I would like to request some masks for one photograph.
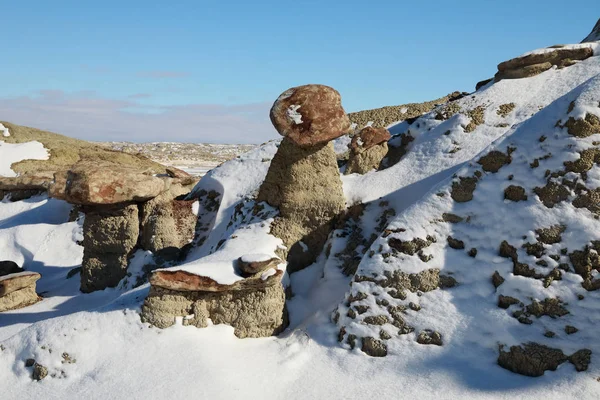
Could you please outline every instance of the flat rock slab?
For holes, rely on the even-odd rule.
[[[1,297],[16,291],[35,284],[35,282],[41,278],[41,276],[39,273],[31,272],[26,271],[7,275],[0,277],[0,297]]]
[[[232,284],[222,284],[209,277],[197,275],[183,270],[174,271],[158,270],[151,274],[149,281],[151,285],[171,290],[178,291],[211,292],[239,291],[244,290],[255,290],[271,286],[281,282],[283,274],[283,270],[275,270],[274,274],[268,276],[264,279],[260,276],[255,276],[240,280]]]
[[[168,188],[170,184],[170,179],[164,179],[148,174],[136,168],[128,167],[105,161],[81,161],[66,171],[57,172],[49,191],[51,197],[65,200],[72,204],[89,205],[102,205],[123,203],[134,201],[141,202],[149,200],[157,196]]]
[[[515,69],[537,64],[542,64],[548,62],[553,65],[557,65],[560,61],[565,59],[578,60],[583,60],[593,56],[594,50],[590,47],[581,47],[577,48],[564,48],[548,51],[530,54],[523,56],[514,58],[503,62],[498,65],[498,71],[502,72],[508,70]]]

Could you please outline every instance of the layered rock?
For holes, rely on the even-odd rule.
[[[350,154],[346,168],[345,174],[358,173],[363,174],[374,169],[379,169],[381,162],[388,152],[388,147],[387,142],[391,137],[386,128],[375,128],[370,126],[364,128],[356,135],[352,138]]]
[[[351,125],[342,107],[339,93],[330,87],[319,85],[306,85],[287,90],[276,100],[271,110],[271,120],[278,131],[284,137],[272,161],[265,180],[261,186],[257,199],[279,209],[280,213],[272,225],[272,235],[282,239],[287,250],[288,271],[296,271],[312,263],[323,247],[331,227],[332,220],[346,207],[334,147],[329,141],[346,133]]]
[[[23,272],[10,273],[5,275],[0,275],[0,312],[22,308],[33,304],[39,301],[40,299],[36,292],[36,281],[41,278],[40,274],[33,272]]]
[[[580,47],[574,47],[554,46],[554,48],[536,52],[508,60],[503,62],[498,65],[498,71],[495,76],[495,81],[497,82],[503,79],[517,79],[529,77],[537,75],[555,66],[562,68],[573,64],[577,61],[584,60],[594,55],[594,49],[588,46]]]
[[[270,336],[278,334],[288,325],[285,307],[285,296],[281,280],[284,271],[272,269],[273,273],[258,273],[232,284],[222,284],[210,278],[183,271],[172,271],[160,270],[153,273],[150,279],[151,288],[142,308],[142,320],[160,328],[165,328],[174,324],[177,318],[183,317],[183,324],[202,328],[208,326],[209,319],[215,324],[226,324],[233,327],[235,335],[241,338]]]

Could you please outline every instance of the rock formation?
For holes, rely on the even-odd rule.
[[[375,128],[370,126],[364,128],[356,135],[352,139],[350,153],[345,172],[345,174],[357,173],[364,174],[374,169],[378,169],[381,162],[388,152],[388,147],[387,142],[391,137],[386,128]]]
[[[126,276],[129,259],[135,250],[140,248],[154,252],[161,256],[176,257],[180,249],[192,240],[196,217],[192,210],[192,201],[181,200],[180,196],[189,192],[194,182],[193,178],[181,171],[168,170],[169,175],[159,177],[133,167],[124,166],[107,161],[80,161],[67,170],[56,172],[54,181],[49,188],[49,193],[52,197],[65,200],[80,207],[86,216],[83,227],[84,235],[83,243],[84,249],[81,278],[81,289],[84,293],[115,286]]]
[[[285,309],[285,296],[281,282],[283,271],[277,270],[271,275],[260,272],[230,285],[221,284],[210,278],[182,271],[157,270],[150,277],[151,288],[142,310],[142,320],[160,328],[165,328],[174,324],[177,317],[183,317],[183,324],[202,328],[208,326],[208,318],[215,324],[226,324],[234,327],[236,336],[241,338],[270,336],[278,334],[288,325]]]
[[[154,174],[165,174],[167,170],[164,166],[139,155],[134,155],[112,150],[84,141],[37,129],[17,125],[2,121],[0,125],[4,126],[11,135],[2,137],[2,141],[15,144],[36,141],[42,143],[49,153],[49,158],[45,160],[25,160],[12,164],[11,169],[17,173],[18,177],[0,177],[0,199],[9,195],[10,201],[18,201],[45,192],[52,183],[55,173],[67,170],[80,161],[86,161],[94,166],[98,163],[107,162],[129,168],[133,168],[139,171],[148,171]]]
[[[590,47],[576,47],[552,46],[553,49],[543,52],[536,52],[508,60],[503,62],[498,65],[498,71],[495,76],[495,81],[497,82],[503,79],[517,79],[529,77],[537,75],[555,66],[562,68],[572,65],[577,61],[584,60],[594,55],[594,50]]]
[[[306,85],[290,89],[281,94],[272,107],[270,117],[276,129],[284,137],[272,161],[265,180],[260,189],[257,199],[279,209],[280,213],[273,224],[271,233],[282,240],[287,248],[288,271],[296,271],[312,263],[320,252],[330,231],[332,220],[346,207],[335,153],[330,140],[338,137],[349,131],[350,123],[342,107],[339,93],[330,87],[319,85]]]
[[[33,304],[39,301],[39,297],[36,292],[36,281],[41,277],[39,273],[25,271],[12,261],[2,261],[0,264],[0,312],[22,308]]]

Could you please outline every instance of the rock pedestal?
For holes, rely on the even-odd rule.
[[[105,161],[94,162],[82,161],[72,166],[69,170],[56,173],[53,183],[49,186],[49,194],[53,197],[65,200],[78,206],[86,215],[83,228],[84,238],[83,242],[84,250],[81,278],[81,289],[84,293],[116,286],[126,275],[129,259],[138,248],[149,250],[165,258],[176,258],[182,248],[193,239],[196,216],[192,210],[192,202],[178,199],[190,191],[196,180],[181,170],[167,170],[169,176],[157,177],[134,168]]]
[[[124,206],[99,206],[93,207],[87,206],[82,210],[86,215],[83,228],[84,238],[83,242],[84,250],[81,277],[81,291],[86,293],[110,287],[115,287],[127,274],[128,259],[134,250],[138,241],[139,229],[138,206],[134,204]]]
[[[345,174],[357,173],[364,174],[374,169],[378,169],[381,162],[388,152],[388,147],[387,142],[391,137],[386,128],[374,128],[369,126],[362,129],[358,134],[353,137],[351,144],[351,148],[349,158],[345,172]]]
[[[159,271],[154,272],[150,278],[151,288],[142,308],[142,320],[160,328],[165,328],[175,324],[177,318],[183,317],[183,325],[191,325],[201,328],[208,326],[208,318],[215,324],[226,324],[234,327],[234,334],[240,338],[253,337],[263,337],[279,334],[287,325],[287,318],[285,306],[285,296],[281,280],[283,271],[279,270],[264,279],[260,273],[230,285],[222,285],[209,278],[181,271]]]
[[[293,272],[310,265],[321,251],[331,229],[332,220],[345,208],[345,201],[335,152],[330,141],[346,133],[350,128],[350,122],[342,107],[339,93],[330,87],[319,85],[307,85],[287,90],[276,100],[271,110],[271,120],[278,131],[284,137],[272,161],[265,180],[260,189],[257,200],[278,208],[280,213],[272,225],[271,234],[282,239],[287,250],[288,271]]]

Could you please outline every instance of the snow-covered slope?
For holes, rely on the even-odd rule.
[[[441,107],[411,124],[403,123],[390,127],[391,132],[410,134],[414,139],[400,162],[381,171],[342,177],[348,203],[355,211],[331,235],[326,249],[314,265],[289,276],[294,296],[288,302],[291,326],[278,338],[236,340],[232,328],[220,325],[202,329],[177,325],[162,331],[140,322],[139,309],[148,291],[147,284],[131,290],[128,285],[84,295],[78,292],[77,277],[67,279],[68,272],[81,263],[80,222],[67,222],[68,204],[41,196],[16,203],[0,202],[0,242],[8,257],[43,275],[38,285],[44,300],[28,308],[0,314],[0,377],[3,398],[169,398],[173,397],[306,399],[311,398],[412,398],[596,398],[600,395],[598,351],[593,328],[599,312],[598,292],[582,288],[583,277],[574,268],[569,255],[578,250],[594,260],[593,240],[599,239],[595,209],[579,208],[589,191],[600,187],[600,171],[593,161],[588,171],[552,176],[552,172],[588,167],[564,163],[578,160],[578,153],[596,146],[599,137],[576,138],[568,134],[567,118],[582,118],[586,112],[600,115],[600,57],[593,57],[564,69],[551,69],[535,77],[489,84],[474,94]],[[227,241],[249,225],[247,241],[266,240],[259,245],[277,246],[261,223],[238,212],[254,208],[253,196],[264,178],[278,143],[273,141],[208,173],[193,192],[214,211],[199,215],[207,234],[189,254],[187,267],[193,267],[227,249]],[[593,352],[588,371],[577,374],[568,362],[536,379],[515,374],[497,366],[500,343],[508,347],[531,341],[571,354],[586,347]],[[446,286],[457,283],[455,287],[393,294],[386,274],[416,273],[439,268]],[[567,198],[550,208],[541,202],[534,188],[546,187],[548,179],[558,179]],[[384,341],[388,357],[367,357],[361,350],[365,336]],[[35,383],[24,360],[31,358],[48,367],[50,377]],[[418,334],[426,329],[440,333],[443,346],[417,344]],[[541,229],[559,226],[561,242],[541,244]],[[511,185],[523,187],[527,201],[504,200],[504,190]],[[473,178],[459,188],[464,197],[472,190],[473,200],[460,203],[452,199],[459,178]],[[553,318],[526,306],[552,298]],[[515,250],[517,262],[498,254],[503,240]],[[497,307],[498,295],[519,299],[507,309]],[[416,238],[423,251],[410,253],[402,243]],[[495,270],[505,281],[496,288],[491,281]],[[491,161],[476,162],[493,150]],[[262,224],[275,214],[267,212]],[[504,255],[515,253],[506,245]],[[503,162],[495,173],[496,159]],[[402,319],[400,327],[389,322]],[[595,283],[595,271],[587,279]],[[580,185],[570,183],[577,176]]]

